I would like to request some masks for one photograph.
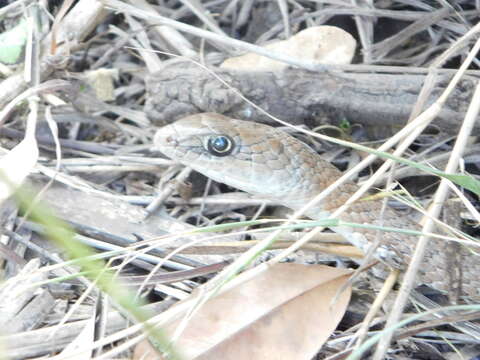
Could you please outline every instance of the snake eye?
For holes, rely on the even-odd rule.
[[[207,149],[212,155],[220,157],[230,155],[234,149],[234,142],[232,138],[226,135],[217,135],[209,138],[207,142]]]

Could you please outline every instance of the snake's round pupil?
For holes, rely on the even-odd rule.
[[[207,149],[212,155],[217,156],[225,156],[229,155],[233,151],[234,145],[233,139],[226,135],[217,135],[219,136],[214,136],[208,139]]]

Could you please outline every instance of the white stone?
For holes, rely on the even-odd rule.
[[[349,64],[354,56],[356,45],[356,40],[347,32],[337,27],[324,25],[320,26],[311,27],[301,31],[293,36],[289,39],[268,44],[263,48],[291,56],[305,61],[307,60],[325,64]],[[290,65],[253,53],[246,53],[248,54],[230,58],[224,61],[220,68],[235,70],[262,71],[279,71],[284,69]]]

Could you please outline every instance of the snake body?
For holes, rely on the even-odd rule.
[[[261,197],[278,202],[294,210],[299,209],[342,175],[340,171],[299,140],[278,129],[262,124],[233,119],[214,113],[203,113],[186,117],[162,128],[155,135],[154,146],[167,156],[217,181]],[[457,244],[453,247],[444,241],[432,239],[424,260],[424,265],[418,275],[418,283],[423,283],[442,291],[450,292],[454,290],[473,299],[480,299],[480,260]],[[397,232],[379,232],[375,230],[341,226],[333,228],[366,253],[370,244],[379,238],[381,243],[374,255],[391,267],[404,267],[410,260],[416,241],[415,236]],[[399,215],[388,206],[382,213],[382,200],[367,200],[353,203],[339,218],[344,221],[405,229],[420,229],[409,217]],[[344,203],[358,188],[354,182],[346,182],[319,204],[309,210],[306,215],[313,219],[323,219]]]

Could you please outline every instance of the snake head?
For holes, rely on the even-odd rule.
[[[203,113],[186,117],[158,130],[154,139],[154,147],[173,160],[177,161],[217,181],[247,192],[283,202],[284,198],[294,193],[299,194],[299,189],[306,193],[311,192],[312,188],[300,188],[307,184],[305,171],[314,171],[312,164],[305,164],[302,159],[308,159],[308,156],[301,157],[302,152],[313,152],[307,146],[280,130],[266,125],[245,121],[232,119],[219,114],[211,113]]]

